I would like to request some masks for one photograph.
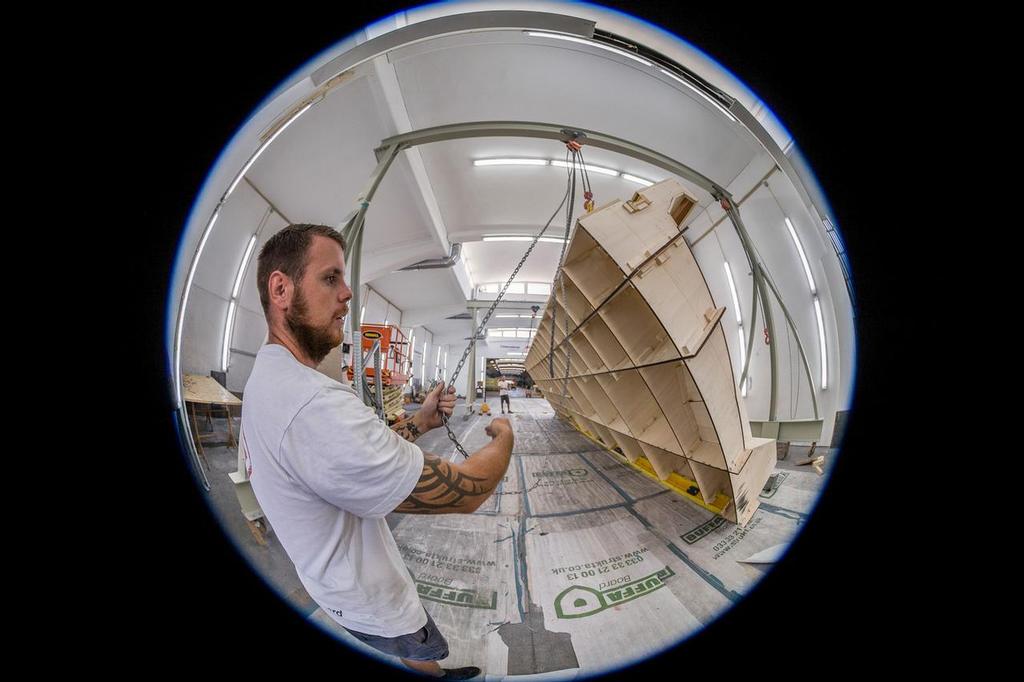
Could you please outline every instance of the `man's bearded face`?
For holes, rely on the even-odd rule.
[[[330,351],[342,342],[343,328],[333,316],[323,323],[317,324],[310,319],[308,303],[300,283],[296,283],[294,298],[285,316],[286,323],[305,353],[318,364],[323,360]]]

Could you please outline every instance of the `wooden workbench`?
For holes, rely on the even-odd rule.
[[[209,376],[190,374],[185,374],[183,380],[185,404],[191,404],[191,414],[196,446],[208,470],[210,465],[206,460],[201,439],[214,434],[199,434],[196,405],[206,406],[206,418],[210,421],[210,406],[221,406],[226,408],[228,416],[227,421],[229,441],[229,447],[237,447],[237,442],[234,436],[230,409],[234,406],[240,406],[243,402]]]

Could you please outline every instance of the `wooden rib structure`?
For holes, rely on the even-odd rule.
[[[638,193],[629,201],[614,201],[579,219],[570,238],[563,267],[564,291],[557,280],[524,365],[557,413],[610,448],[619,450],[632,464],[679,488],[679,481],[708,508],[743,526],[758,508],[758,495],[776,464],[776,441],[752,436],[743,401],[738,394],[721,320],[725,307],[716,307],[703,275],[682,233],[682,224],[697,203],[677,181],[667,179]]]

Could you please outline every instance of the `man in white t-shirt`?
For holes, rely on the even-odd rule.
[[[403,562],[385,517],[388,513],[471,513],[488,498],[505,474],[514,443],[509,420],[496,417],[485,429],[493,440],[459,465],[424,452],[412,442],[423,433],[441,425],[442,414],[451,415],[456,398],[441,384],[429,394],[420,410],[394,428],[388,428],[351,388],[315,370],[330,350],[341,343],[351,292],[344,280],[344,239],[329,226],[289,225],[267,241],[258,258],[257,283],[268,326],[268,343],[260,349],[244,391],[240,442],[253,491],[309,594],[332,618],[363,642],[401,659],[409,668],[444,679],[468,679],[481,673],[479,668],[442,669],[438,661],[448,656],[447,642],[421,604],[412,575]]]
[[[505,414],[505,408],[508,407],[508,413],[512,413],[510,405],[509,388],[510,382],[502,379],[498,381],[501,410],[502,414]]]

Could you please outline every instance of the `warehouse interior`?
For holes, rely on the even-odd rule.
[[[169,379],[189,465],[215,516],[256,573],[311,624],[370,658],[381,658],[345,632],[309,598],[247,485],[236,444],[247,379],[267,331],[256,289],[255,253],[288,223],[323,223],[355,237],[346,276],[355,291],[345,339],[368,356],[331,352],[320,368],[327,375],[363,388],[368,367],[401,378],[391,393],[367,395],[383,415],[417,410],[423,390],[438,380],[452,382],[460,398],[450,424],[453,437],[469,452],[488,441],[483,428],[500,409],[496,381],[508,381],[516,446],[506,477],[493,497],[472,515],[388,515],[389,524],[428,610],[452,645],[447,666],[478,665],[487,679],[580,679],[642,661],[697,634],[742,600],[783,556],[812,513],[837,458],[856,376],[855,297],[843,243],[829,203],[785,127],[750,89],[699,49],[628,15],[585,3],[464,3],[431,5],[400,12],[355,33],[302,66],[255,111],[223,151],[198,197],[183,235],[170,289],[167,331]],[[747,434],[771,441],[772,466],[758,487],[750,516],[737,524],[694,477],[667,476],[650,442],[639,456],[600,428],[604,421],[570,409],[567,377],[579,345],[568,342],[570,368],[555,367],[552,327],[582,324],[559,277],[581,220],[612,205],[638,201],[667,182],[695,200],[677,227],[717,309],[730,378]],[[457,462],[463,456],[442,428],[416,441],[422,449]],[[630,402],[664,402],[653,391],[610,401],[623,415]],[[628,365],[649,381],[669,366],[662,361]],[[608,605],[609,594],[639,586],[625,603]],[[365,332],[386,331],[389,348],[372,344]],[[594,205],[585,208],[583,168]]]

